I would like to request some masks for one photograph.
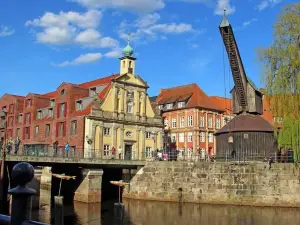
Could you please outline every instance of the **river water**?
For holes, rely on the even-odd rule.
[[[160,202],[149,201],[127,200],[124,199],[125,209],[125,221],[124,225],[207,225],[279,225],[300,224],[300,209],[292,208],[251,207],[217,205],[193,204],[184,204]],[[65,225],[113,225],[113,207],[114,199],[101,204],[85,204],[76,202],[73,204],[66,205],[64,209],[65,213]],[[32,212],[32,219],[51,224],[51,216],[50,197],[49,191],[41,190],[40,209]]]

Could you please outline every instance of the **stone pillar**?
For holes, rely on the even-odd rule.
[[[100,129],[99,136],[100,134],[99,141],[99,150],[101,160],[103,157],[103,125],[98,126],[100,127]]]
[[[136,131],[136,143],[135,150],[135,154],[133,159],[135,160],[139,159],[139,139],[140,131],[138,128]]]
[[[121,88],[120,93],[121,94],[120,99],[120,104],[121,102],[120,107],[120,112],[124,114],[124,101],[125,97],[124,99],[125,92],[124,88]]]
[[[114,88],[114,92],[113,103],[113,109],[114,109],[113,113],[113,117],[116,118],[117,116],[118,108],[117,110],[118,103],[117,105],[118,97],[118,90],[115,86]]]
[[[136,116],[139,116],[140,114],[140,105],[139,107],[140,102],[139,97],[140,99],[140,92],[139,91],[135,91],[135,97],[134,95],[135,99],[136,111]]]
[[[125,149],[124,140],[124,129],[122,126],[120,129],[120,145],[122,149],[121,159],[122,158],[124,158],[125,151],[124,147]]]
[[[157,148],[157,135],[156,131],[153,138],[154,142],[154,152]]]
[[[117,148],[116,144],[117,146],[117,127],[116,129],[115,125],[113,125],[112,130],[112,147]]]
[[[87,170],[83,170],[83,180],[76,191],[74,197],[74,201],[82,202],[87,203],[100,203],[101,201],[101,194],[102,180],[103,170],[101,169],[91,169]]]
[[[142,115],[142,122],[145,122],[146,120],[146,105],[147,101],[145,100],[147,100],[147,96],[145,92],[141,92],[141,93],[143,97],[142,112],[143,110]]]
[[[34,175],[34,179],[31,180],[27,185],[28,188],[31,188],[35,190],[36,191],[36,195],[33,195],[31,198],[32,204],[32,208],[39,208],[40,203],[39,205],[40,191],[40,187],[42,172],[42,168],[35,168]]]
[[[142,139],[141,137],[142,140],[141,141],[142,143],[141,156],[142,157],[138,158],[144,160],[146,157],[145,141],[145,129],[143,129],[142,132]]]

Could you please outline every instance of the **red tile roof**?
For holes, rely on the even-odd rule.
[[[207,109],[219,111],[223,112],[224,110],[213,102],[210,99],[197,84],[193,83],[191,84],[185,85],[161,90],[160,93],[156,99],[156,103],[159,105],[173,102],[174,103],[186,99],[187,101],[185,108],[194,108],[192,107]]]
[[[232,115],[232,101],[231,99],[217,96],[211,96],[209,97],[212,102],[216,105],[217,105],[224,110],[227,115]]]
[[[84,83],[78,85],[84,88],[89,88],[101,85],[110,83],[112,79],[117,79],[115,78],[119,77],[119,74],[112,74],[112,75],[105,77],[99,79]]]

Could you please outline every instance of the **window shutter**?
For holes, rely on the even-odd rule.
[[[63,125],[63,135],[66,136],[66,122],[64,122]]]
[[[56,126],[56,137],[58,137],[59,131],[59,123],[57,123]]]
[[[65,103],[64,106],[64,115],[66,118],[67,114],[67,103]]]

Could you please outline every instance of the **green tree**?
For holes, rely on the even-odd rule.
[[[264,66],[263,75],[262,75],[265,86],[265,95],[269,101],[273,116],[283,118],[282,127],[279,133],[278,140],[279,147],[293,148],[295,160],[300,158],[300,3],[289,5],[283,8],[274,27],[274,41],[270,47],[259,49],[259,57]]]

